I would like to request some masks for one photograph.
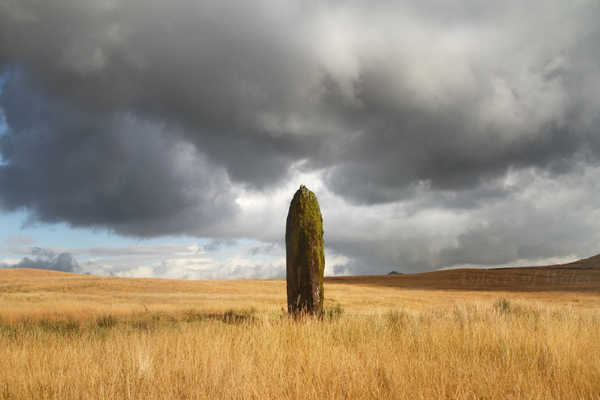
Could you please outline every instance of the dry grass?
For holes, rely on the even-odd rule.
[[[326,281],[326,318],[291,321],[281,310],[285,305],[285,280],[199,282],[95,277],[37,271],[0,270],[0,398],[109,398],[287,399],[508,398],[545,399],[600,398],[600,297],[596,291],[552,290],[534,292],[502,290],[475,290],[405,289],[392,284],[380,285],[368,280]]]

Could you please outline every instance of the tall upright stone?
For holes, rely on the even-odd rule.
[[[286,272],[287,290],[288,312],[294,314],[305,313],[321,315],[323,309],[323,278],[325,262],[322,215],[316,196],[302,184],[291,201],[286,224]]]

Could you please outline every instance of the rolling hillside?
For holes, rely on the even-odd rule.
[[[393,287],[408,289],[478,291],[537,292],[547,291],[574,292],[596,292],[600,294],[600,255],[567,264],[537,267],[527,267],[492,269],[464,269],[444,270],[417,274],[399,275],[336,277],[325,278],[325,282],[331,284],[341,283]]]

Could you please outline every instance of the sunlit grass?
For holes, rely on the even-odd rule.
[[[353,285],[326,285],[326,310],[323,318],[290,319],[282,309],[285,304],[285,281],[189,282],[84,277],[90,285],[88,291],[71,290],[69,280],[78,276],[56,277],[49,283],[21,278],[22,292],[1,293],[0,310],[0,398],[102,398],[171,399],[182,398],[215,399],[367,399],[438,398],[591,399],[600,397],[600,314],[597,294],[582,295],[585,301],[575,302],[572,293],[504,293],[410,290]],[[64,291],[43,290],[63,285]],[[49,301],[55,308],[44,306]]]

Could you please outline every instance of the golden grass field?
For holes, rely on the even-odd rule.
[[[0,269],[0,398],[15,399],[440,399],[600,399],[600,261],[597,257],[564,266],[492,270],[455,270],[396,276],[330,277],[325,279],[326,312],[323,319],[290,320],[283,310],[286,306],[285,280],[189,281],[101,277],[35,270]]]

